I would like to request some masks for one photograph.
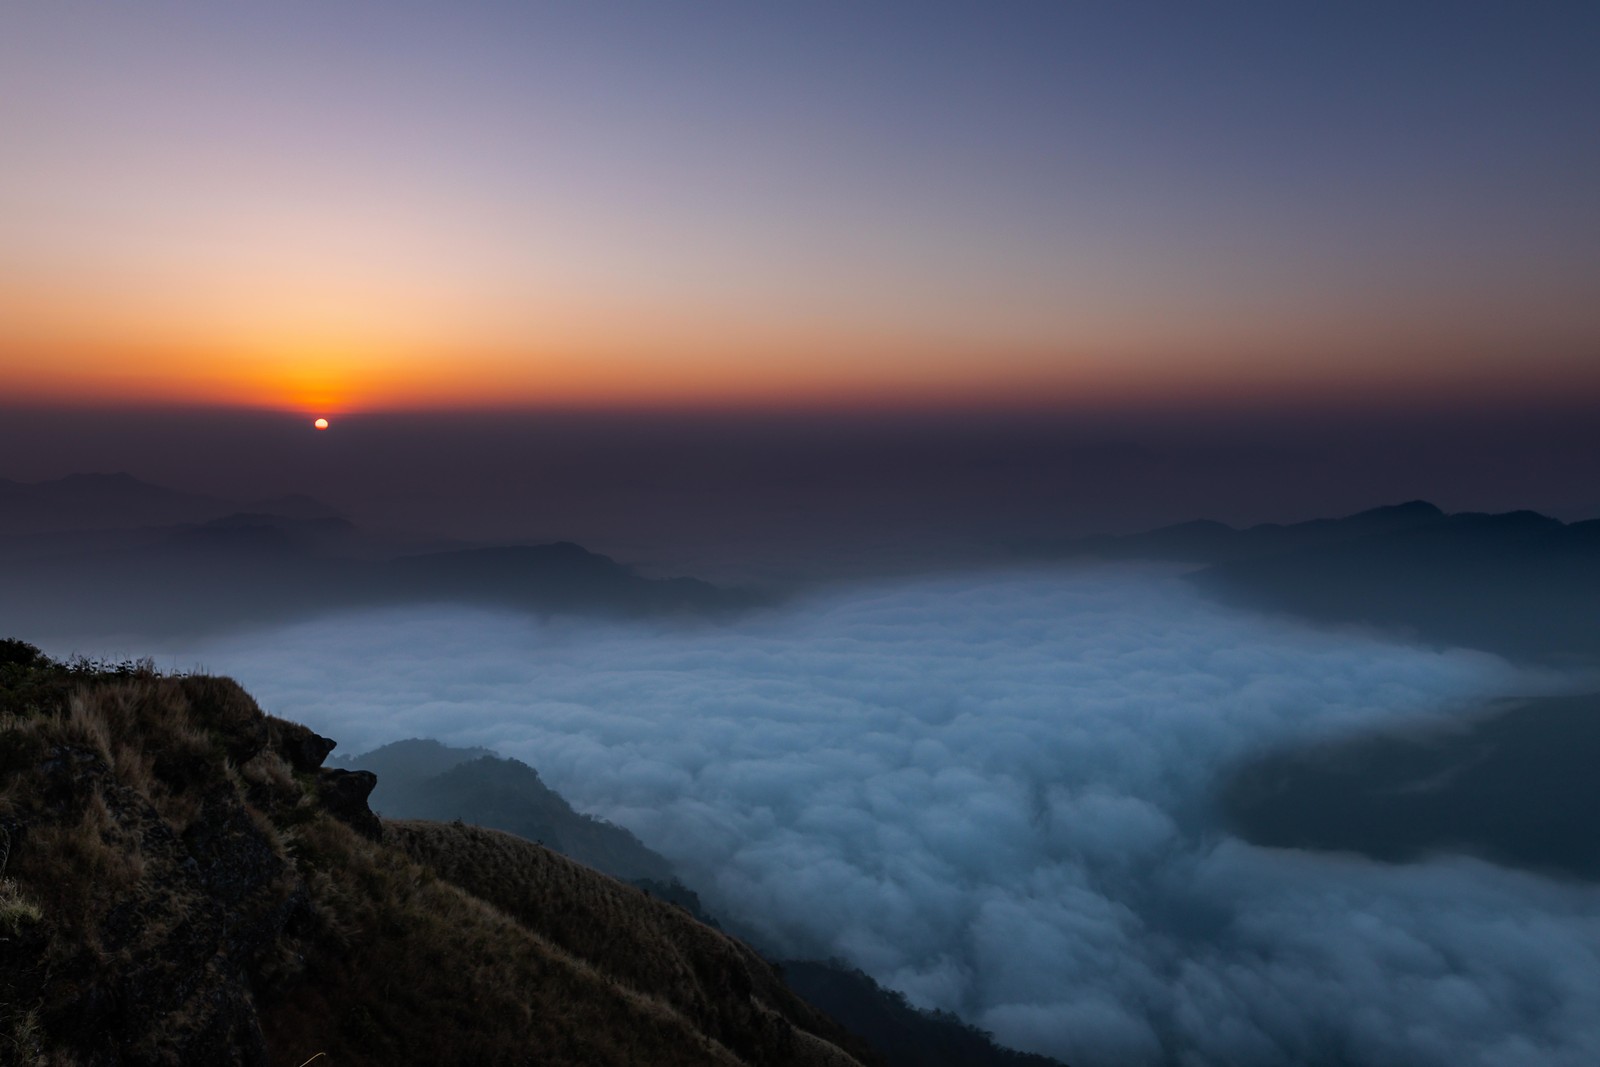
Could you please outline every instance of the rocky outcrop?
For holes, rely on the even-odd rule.
[[[109,1067],[199,1064],[294,1067],[319,1054],[346,1066],[551,1063],[840,1067],[876,1062],[869,1050],[798,1000],[751,950],[668,905],[526,842],[457,825],[386,832],[366,803],[376,779],[371,772],[321,768],[333,742],[294,724],[266,716],[236,684],[221,678],[163,677],[134,663],[99,669],[24,656],[0,642],[0,847],[8,852],[0,877],[0,1063]]]
[[[275,747],[296,772],[312,773],[321,768],[326,758],[338,745],[334,740],[320,735],[300,724],[274,718],[269,720],[272,739]]]
[[[371,840],[382,840],[383,829],[378,817],[369,809],[368,800],[377,783],[377,776],[371,772],[363,770],[324,769],[319,772],[317,780],[317,793],[328,812]]]
[[[286,933],[308,915],[310,894],[281,852],[274,827],[249,806],[228,769],[232,758],[257,771],[281,758],[269,749],[266,719],[236,687],[209,679],[129,679],[108,687],[100,701],[70,695],[65,718],[10,732],[4,746],[13,833],[9,871],[42,914],[0,942],[0,995],[5,995],[13,1041],[53,1039],[55,1058],[88,1063],[269,1063],[255,1004]],[[285,794],[282,807],[298,801]]]

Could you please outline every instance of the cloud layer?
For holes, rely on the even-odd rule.
[[[345,617],[217,643],[186,656],[241,679],[271,711],[312,724],[353,752],[408,735],[490,746],[528,761],[576,805],[620,821],[675,861],[712,907],[779,952],[846,958],[922,1005],[953,1010],[1015,1046],[1061,1056],[1078,1065],[1155,1063],[1582,1064],[1600,1062],[1600,893],[1456,857],[1393,868],[1357,859],[1255,849],[1219,830],[1208,796],[1223,769],[1262,748],[1401,719],[1462,714],[1484,697],[1547,686],[1479,653],[1434,652],[1232,612],[1204,601],[1162,571],[1117,569],[990,573],[846,589],[727,627],[662,628],[525,619],[449,609]]]

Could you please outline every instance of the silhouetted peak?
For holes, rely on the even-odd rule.
[[[1220,521],[1208,519],[1198,519],[1165,526],[1157,529],[1152,533],[1193,534],[1220,533],[1228,533],[1237,532],[1236,528]]]
[[[1381,518],[1387,519],[1406,518],[1442,518],[1445,513],[1438,507],[1430,502],[1418,499],[1399,504],[1382,506],[1365,510],[1350,517],[1356,519]]]
[[[427,738],[409,738],[388,743],[353,759],[396,758],[448,759],[454,762],[460,762],[495,755],[490,749],[479,747],[462,747],[450,746],[436,740]]]
[[[537,555],[551,558],[580,559],[591,559],[612,562],[608,557],[593,552],[574,542],[568,541],[560,541],[537,545],[523,545],[507,546],[507,550],[512,552]]]
[[[1449,516],[1450,521],[1457,526],[1486,530],[1509,531],[1555,530],[1566,528],[1561,521],[1538,512],[1525,509],[1500,513],[1463,512]]]

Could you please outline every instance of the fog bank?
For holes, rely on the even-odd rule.
[[[1228,767],[1261,748],[1402,719],[1463,715],[1485,697],[1551,687],[1483,653],[1431,651],[1234,612],[1206,602],[1166,572],[1134,568],[987,573],[849,588],[725,626],[681,628],[551,621],[447,609],[347,616],[187,649],[177,661],[237,676],[270,711],[311,724],[352,752],[411,735],[489,747],[527,761],[577,806],[617,820],[673,860],[712,906],[780,952],[845,958],[925,1006],[953,1010],[1011,1044],[1085,1065],[1141,1063],[1585,1064],[1600,1061],[1600,893],[1452,856],[1404,866],[1250,847],[1217,828],[1210,791]]]

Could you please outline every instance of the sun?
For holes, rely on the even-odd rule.
[[[319,430],[325,430],[329,428],[329,421],[325,418],[317,418],[313,424],[315,429]]]

